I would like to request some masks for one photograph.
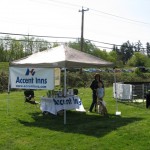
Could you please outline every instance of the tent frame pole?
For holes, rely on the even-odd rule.
[[[115,91],[116,103],[116,113],[118,110],[118,105],[117,100],[118,102],[117,95],[118,97],[117,92],[116,81],[116,77],[115,70],[114,68],[114,77],[115,87]]]
[[[64,96],[65,98],[67,94],[66,83],[66,68],[64,68]],[[64,124],[66,124],[66,108],[64,104]]]
[[[8,92],[7,99],[7,115],[9,112],[9,101],[10,97],[9,99],[10,89],[10,69],[9,72],[8,83],[8,87],[7,94]]]
[[[114,67],[114,77],[115,87],[115,91],[116,105],[116,115],[121,115],[121,112],[118,111],[118,96],[117,91],[116,78],[116,71]]]

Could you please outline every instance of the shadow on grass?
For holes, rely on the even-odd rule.
[[[30,122],[22,120],[19,119],[18,121],[25,126],[32,127],[46,128],[47,129],[57,131],[68,133],[74,133],[88,135],[88,136],[101,137],[123,126],[125,126],[131,123],[142,120],[142,118],[133,117],[131,118],[124,118],[120,116],[117,116],[109,114],[109,117],[104,117],[99,115],[95,113],[90,113],[88,114],[79,112],[71,111],[67,111],[66,123],[64,126],[64,117],[62,116],[58,116],[48,115],[44,116],[40,114],[42,113],[33,113],[31,114],[34,121],[32,122]]]
[[[123,101],[117,101],[122,104],[131,106],[136,107],[143,109],[146,109],[146,103],[144,102],[135,102],[137,101],[133,102]]]

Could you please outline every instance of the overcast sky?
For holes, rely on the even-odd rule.
[[[89,10],[84,12],[84,38],[96,41],[115,44],[121,45],[124,42],[128,41],[135,43],[139,40],[143,43],[143,47],[145,47],[145,43],[150,41],[150,0],[0,0],[0,32],[14,33],[21,34],[27,34],[47,36],[64,37],[70,37],[81,38],[81,12],[78,11],[82,9],[82,5],[84,9],[90,8]],[[103,46],[110,47],[108,44],[97,43],[98,46]],[[61,39],[53,39],[56,41],[61,41]],[[52,41],[50,38],[47,40]],[[64,40],[69,40],[68,38]]]

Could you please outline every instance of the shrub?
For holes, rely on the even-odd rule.
[[[67,88],[85,87],[89,87],[91,83],[94,78],[95,73],[83,72],[81,73],[77,71],[78,72],[67,72],[67,76],[66,80],[67,84]],[[150,82],[150,73],[141,73],[139,74],[135,73],[117,72],[119,73],[115,73],[116,78],[116,82]],[[112,85],[114,82],[114,73],[112,72],[101,72],[101,77],[104,82],[106,88],[107,87],[112,86]],[[8,83],[8,74],[4,72],[1,72],[0,75],[0,92],[2,92],[7,91]],[[61,85],[63,88],[64,82],[64,75],[62,72],[61,77]]]
[[[8,86],[8,74],[4,73],[6,72],[1,72],[0,75],[0,92],[3,92],[7,90]]]

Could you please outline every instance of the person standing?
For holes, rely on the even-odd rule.
[[[98,99],[97,103],[98,113],[102,115],[107,115],[108,114],[107,111],[106,104],[103,100],[104,95],[105,93],[104,92],[104,88],[102,86],[103,82],[102,84],[101,80],[98,84],[97,93],[97,99]]]
[[[97,93],[98,83],[101,82],[102,82],[102,88],[104,88],[104,85],[102,80],[101,79],[101,78],[100,74],[96,73],[94,77],[94,79],[91,84],[90,87],[92,91],[92,102],[90,107],[89,112],[93,112],[92,111],[95,106],[95,111],[96,113],[97,99]]]

